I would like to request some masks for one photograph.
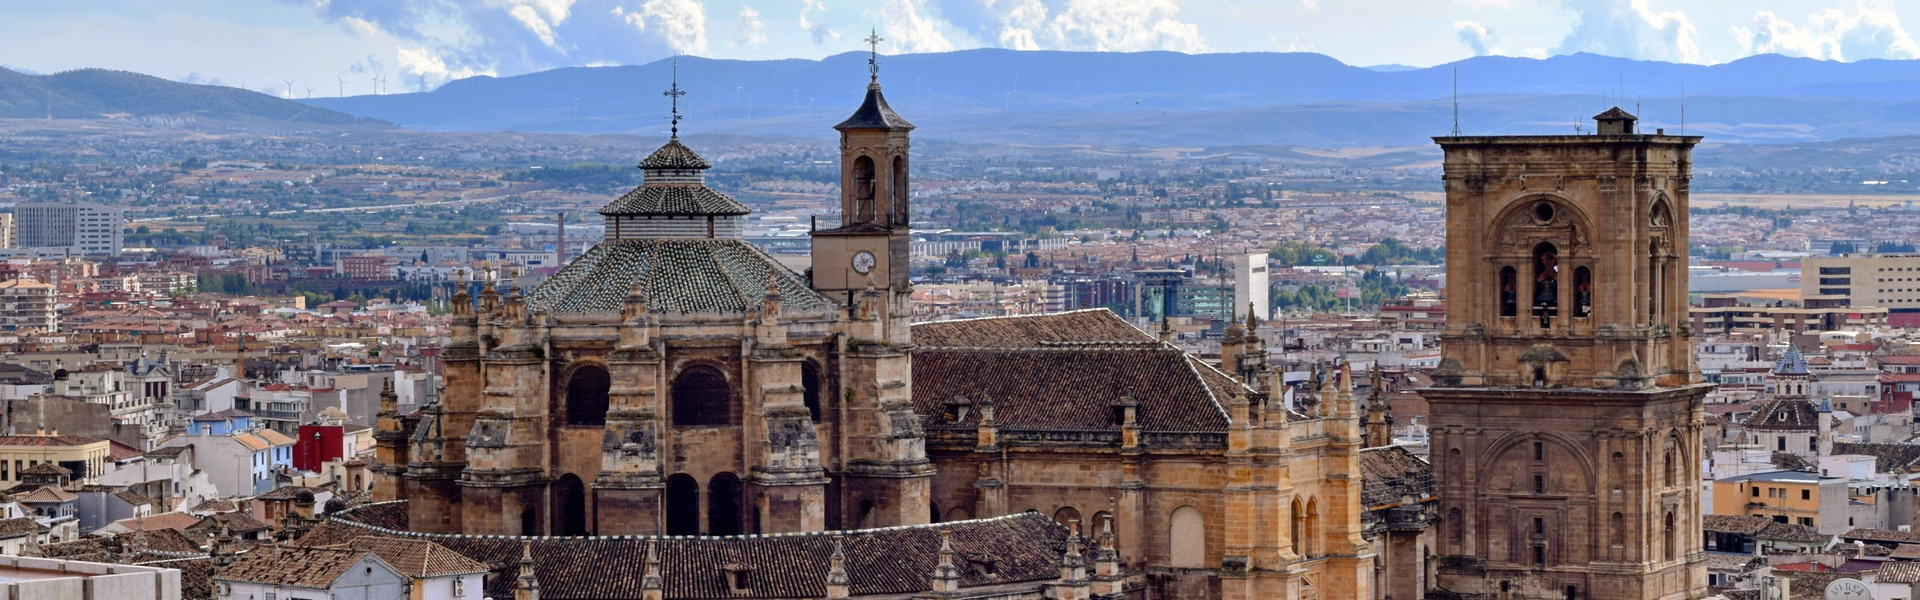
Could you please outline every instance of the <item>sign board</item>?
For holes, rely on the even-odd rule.
[[[1836,579],[1826,586],[1824,596],[1826,600],[1873,600],[1874,597],[1870,588],[1860,581],[1853,579]]]

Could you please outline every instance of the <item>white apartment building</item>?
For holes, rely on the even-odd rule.
[[[27,203],[16,206],[14,215],[15,225],[18,233],[15,248],[47,248],[70,247],[84,254],[104,254],[119,256],[123,246],[124,208],[88,203]]]
[[[38,330],[48,332],[57,332],[56,288],[52,285],[25,279],[14,279],[0,282],[0,330],[11,331]]]

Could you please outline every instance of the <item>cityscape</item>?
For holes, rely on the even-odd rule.
[[[0,145],[0,597],[41,600],[849,600],[1913,600],[1920,591],[1920,494],[1920,120],[1920,50],[1900,25],[1920,8],[1871,0],[1695,5],[1657,0],[1444,3],[1119,0],[775,3],[752,0],[420,1],[381,6],[321,1],[227,8],[1,6]],[[50,37],[86,24],[104,28],[96,50]],[[1251,36],[1261,22],[1300,37]],[[1397,35],[1380,49],[1349,39]]]

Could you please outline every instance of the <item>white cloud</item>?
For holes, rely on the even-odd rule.
[[[1809,15],[1806,25],[1797,25],[1765,10],[1755,12],[1753,29],[1733,25],[1733,30],[1745,54],[1772,53],[1838,61],[1877,58],[1920,59],[1920,46],[1905,31],[1898,17],[1887,3],[1858,1],[1850,11],[1834,8]]]
[[[658,29],[669,47],[680,54],[698,54],[707,52],[704,6],[695,0],[647,0],[638,11],[627,11],[619,7],[613,9],[612,14],[620,17],[628,24],[643,32],[651,26]]]
[[[1048,21],[1046,30],[1049,48],[1106,51],[1170,50],[1185,52],[1202,52],[1209,49],[1196,24],[1178,21],[1179,5],[1170,0],[1067,0],[1066,4]]]
[[[1661,11],[1653,9],[1650,0],[1562,0],[1563,6],[1577,15],[1574,29],[1553,49],[1556,54],[1585,52],[1639,59],[1684,62],[1700,62],[1700,52],[1695,39],[1696,29],[1686,14],[1678,10]]]
[[[749,6],[743,5],[736,19],[737,36],[736,45],[752,48],[757,48],[768,40],[760,13]]]
[[[893,43],[892,47],[904,52],[942,52],[954,50],[956,46],[941,30],[944,23],[936,16],[928,14],[930,8],[922,4],[922,0],[890,0],[882,10],[882,19],[885,23],[886,37]]]
[[[1512,0],[1455,0],[1456,4],[1464,6],[1471,9],[1482,9],[1495,8],[1506,9],[1512,7]]]
[[[1495,39],[1493,33],[1483,24],[1475,21],[1460,21],[1453,24],[1460,41],[1468,47],[1477,57],[1497,53],[1493,46]]]
[[[1302,9],[1312,12],[1316,12],[1321,8],[1316,0],[1300,0],[1299,4]]]
[[[548,46],[555,46],[557,41],[553,28],[566,20],[569,16],[573,0],[517,0],[508,9],[507,13]],[[364,23],[355,25],[364,27]]]
[[[829,38],[837,42],[842,36],[827,23],[817,20],[819,14],[825,12],[826,8],[822,0],[802,0],[802,4],[798,19],[798,24],[800,28],[808,32],[816,45],[824,45]]]
[[[445,60],[428,49],[401,47],[397,49],[397,65],[403,70],[416,76],[425,77],[430,85],[441,83],[452,80],[479,75],[495,75],[492,71],[480,70],[466,67],[450,68]]]

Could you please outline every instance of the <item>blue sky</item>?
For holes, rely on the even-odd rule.
[[[1920,58],[1920,48],[1904,27],[1920,24],[1920,2],[1901,0],[576,0],[94,0],[86,2],[0,1],[0,65],[44,73],[90,66],[130,70],[178,80],[235,85],[294,97],[369,94],[383,75],[387,92],[411,90],[474,74],[512,75],[558,67],[644,63],[677,53],[739,59],[814,58],[862,48],[869,28],[880,29],[885,53],[930,52],[983,47],[1075,50],[1219,52],[1312,51],[1356,65],[1397,64],[1428,66],[1484,54],[1540,57],[1582,51],[1634,58],[1713,64],[1765,52],[1847,61],[1877,58]]]

